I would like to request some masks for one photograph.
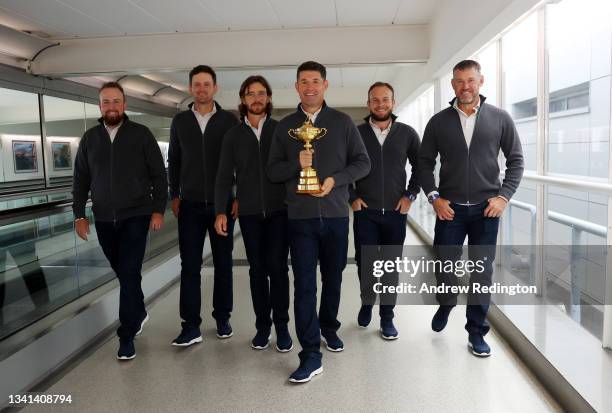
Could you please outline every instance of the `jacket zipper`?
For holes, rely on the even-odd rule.
[[[384,186],[385,182],[384,175],[384,142],[386,141],[386,137],[385,136],[385,141],[382,142],[380,146],[381,152],[381,157],[380,155],[381,163],[381,179],[382,183],[381,187],[382,193],[382,214],[384,217],[385,211],[385,195]]]
[[[206,160],[206,156],[205,141],[206,143],[205,135],[206,127],[202,133],[203,156],[203,160],[202,165],[203,163],[204,179],[204,197],[205,209],[208,202],[207,199],[207,179]],[[210,118],[209,121],[210,123]]]
[[[478,121],[481,107],[475,114],[474,127],[474,128],[472,132],[472,136],[470,142],[470,143],[467,148],[468,150],[468,190],[467,203],[470,204],[471,192],[471,168],[470,153],[470,149],[472,142],[476,135],[476,126],[478,125]]]
[[[263,137],[261,134],[258,140],[257,138],[259,156],[258,158],[260,178],[260,193],[262,205],[262,211],[264,219],[266,218],[266,213],[265,202],[263,186],[263,170],[262,166],[261,149],[261,140]],[[262,134],[263,136],[263,125],[262,127]]]
[[[313,148],[314,166],[316,171],[318,171],[318,165],[317,158],[318,157],[314,156],[316,151],[316,145],[317,147],[316,141],[312,141]],[[317,200],[319,216],[321,223],[323,219],[322,214],[321,202],[321,198],[317,198]],[[322,184],[321,181],[320,184]]]
[[[113,155],[113,151],[114,143],[110,136],[110,133],[106,130],[109,137],[110,145],[111,145],[110,152],[110,190],[111,200],[113,215],[113,226],[115,226],[117,220],[116,215],[116,211],[113,200],[113,172],[114,168]],[[119,131],[118,130],[114,138],[117,138],[117,135]]]

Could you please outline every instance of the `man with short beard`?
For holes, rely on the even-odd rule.
[[[371,170],[367,176],[355,182],[355,186],[349,186],[349,201],[354,212],[353,226],[355,249],[355,257],[358,269],[358,275],[362,285],[362,305],[358,315],[358,325],[366,329],[371,320],[373,303],[375,298],[371,289],[371,274],[364,274],[361,264],[362,246],[388,245],[403,245],[406,234],[406,223],[408,210],[420,191],[417,176],[417,163],[420,141],[417,132],[408,125],[396,121],[396,117],[392,112],[395,104],[393,87],[388,83],[376,82],[369,88],[367,104],[370,114],[358,128],[370,158]],[[383,339],[390,340],[397,339],[399,334],[393,323],[394,311],[394,296],[385,295],[380,304],[380,332]],[[412,168],[410,180],[407,187],[406,164],[408,160]]]
[[[119,315],[120,326],[117,330],[120,342],[117,359],[128,360],[135,357],[134,337],[142,332],[143,325],[148,320],[141,284],[141,270],[149,228],[156,230],[161,229],[167,198],[167,182],[164,164],[160,149],[148,127],[131,121],[125,113],[126,106],[124,93],[121,85],[115,82],[108,82],[101,87],[99,93],[99,105],[102,115],[98,125],[86,131],[80,142],[75,162],[73,182],[73,208],[77,235],[85,241],[90,232],[89,223],[85,215],[85,207],[90,191],[98,241],[118,278],[120,286]]]
[[[273,134],[278,122],[271,118],[272,104],[271,100],[272,90],[264,77],[256,75],[247,78],[242,84],[239,91],[240,101],[239,110],[242,122],[228,131],[224,137],[219,168],[216,181],[216,216],[215,228],[218,234],[228,237],[228,218],[223,209],[231,191],[235,171],[239,222],[249,264],[250,288],[256,319],[256,334],[251,343],[252,348],[263,351],[269,344],[273,316],[277,339],[276,350],[280,352],[289,352],[293,346],[288,329],[289,313],[288,243],[287,234],[287,210],[284,202],[285,194],[284,184],[271,182],[265,172]]]
[[[229,196],[219,210],[215,211],[215,183],[223,137],[238,121],[232,113],[223,109],[213,98],[218,90],[216,73],[210,66],[198,65],[189,72],[189,90],[194,100],[188,109],[175,115],[171,125],[168,161],[169,182],[173,213],[178,219],[179,245],[181,260],[180,302],[181,332],[172,342],[173,346],[187,347],[202,341],[201,327],[201,278],[202,256],[206,234],[209,234],[214,267],[213,311],[212,315],[216,322],[216,334],[219,339],[227,339],[233,335],[230,319],[233,303],[232,255],[233,245],[233,228],[237,205]],[[216,212],[229,214],[227,237],[219,236],[214,229]]]
[[[491,286],[499,219],[520,182],[524,165],[521,144],[513,120],[507,112],[485,102],[485,97],[478,93],[484,81],[479,63],[472,60],[464,60],[455,65],[451,82],[456,97],[450,102],[450,106],[434,115],[427,124],[422,142],[419,160],[419,175],[423,189],[437,216],[435,227],[434,249],[440,261],[457,261],[461,258],[464,241],[468,237],[470,261],[484,261],[483,271],[471,271],[470,283]],[[484,339],[490,327],[486,319],[491,294],[477,294],[470,288],[466,311],[468,338],[468,346],[474,355],[484,357],[491,355],[491,349]],[[445,328],[451,310],[457,303],[457,294],[448,293],[435,296],[440,305],[432,319],[431,328],[438,333]],[[458,284],[457,276],[451,271],[436,273],[438,286],[454,286]],[[500,148],[506,159],[505,176],[501,184],[498,157]],[[435,183],[434,170],[438,154],[440,158],[439,186]]]

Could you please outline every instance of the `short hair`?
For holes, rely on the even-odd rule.
[[[297,76],[296,76],[299,80],[299,74],[304,71],[315,71],[319,72],[323,80],[326,80],[326,70],[325,66],[317,62],[313,61],[306,61],[299,65],[298,69],[297,70]]]
[[[272,95],[272,90],[267,80],[263,76],[259,75],[253,75],[245,79],[240,87],[239,92],[240,98],[244,98],[247,90],[251,85],[255,83],[259,83],[263,85],[266,90],[268,96],[271,97]],[[241,101],[238,107],[241,119],[247,116],[247,106]],[[266,106],[266,113],[269,117],[271,115],[273,107],[270,100]]]
[[[372,84],[368,90],[368,101],[370,97],[371,96],[369,96],[372,90],[377,87],[385,87],[389,89],[392,93],[392,97],[394,100],[394,90],[391,84],[390,84],[386,82],[378,81],[373,84]]]
[[[480,74],[481,72],[481,65],[477,62],[478,61],[466,59],[468,60],[463,60],[456,64],[453,68],[453,73],[458,70],[461,71],[467,70],[473,68]]]
[[[189,73],[189,83],[191,86],[192,79],[194,76],[200,73],[206,73],[210,74],[213,80],[213,84],[216,84],[216,74],[214,70],[209,66],[205,65],[198,65],[193,68]]]
[[[114,89],[118,89],[121,93],[123,97],[123,98],[125,102],[125,95],[123,87],[117,82],[115,81],[111,81],[109,82],[105,82],[99,89],[98,94],[102,93],[103,90],[112,88]]]

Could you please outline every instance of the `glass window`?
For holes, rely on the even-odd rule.
[[[45,127],[46,136],[45,141],[45,154],[47,178],[47,185],[51,187],[71,185],[75,157],[78,149],[78,144],[85,130],[85,116],[84,103],[77,101],[48,96],[43,96]]]
[[[504,97],[503,102],[503,108],[507,110],[515,121],[522,145],[525,159],[525,170],[536,170],[537,104],[537,42],[533,40],[537,38],[537,13],[532,13],[529,17],[507,32],[502,38],[502,61]]]
[[[9,89],[0,88],[0,195],[19,191],[25,189],[35,189],[44,187],[44,177],[38,95],[30,93]]]
[[[449,102],[455,97],[454,91],[452,88],[451,83],[452,75],[452,71],[447,74],[448,75],[442,76],[439,80],[440,84],[441,106],[441,110],[446,108],[449,106]]]
[[[609,162],[610,88],[610,67],[611,55],[610,40],[612,33],[610,17],[612,13],[612,5],[609,0],[566,0],[546,5],[546,32],[549,67],[550,115],[549,120],[548,169],[549,173],[597,178],[607,178]]]
[[[481,73],[484,77],[484,83],[481,89],[480,93],[487,98],[487,103],[497,106],[499,106],[498,99],[498,78],[497,74],[498,68],[497,62],[498,58],[498,53],[497,48],[499,42],[495,41],[480,51],[474,58],[481,66]]]

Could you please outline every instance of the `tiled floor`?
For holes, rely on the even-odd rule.
[[[428,325],[436,308],[429,306],[398,306],[395,318],[401,339],[391,342],[383,341],[378,334],[376,319],[366,331],[358,327],[355,319],[360,304],[356,267],[350,264],[345,270],[339,319],[343,324],[339,333],[345,344],[345,352],[333,353],[323,350],[324,373],[306,384],[293,385],[286,380],[298,363],[298,348],[286,354],[277,353],[272,346],[263,351],[252,350],[249,345],[254,331],[254,318],[249,290],[248,266],[234,268],[234,311],[232,320],[235,336],[226,340],[216,339],[211,314],[211,268],[204,268],[204,342],[185,349],[170,346],[170,342],[179,332],[178,300],[179,290],[175,287],[149,307],[151,319],[136,342],[137,358],[128,362],[119,362],[115,359],[117,340],[113,337],[46,390],[47,394],[72,394],[73,405],[48,407],[44,411],[133,412],[256,411],[361,411],[442,412],[451,411],[538,412],[559,410],[494,332],[487,336],[494,355],[485,359],[475,358],[467,349],[463,307],[456,308],[444,333],[433,333]],[[236,244],[235,259],[244,259],[241,239]],[[406,243],[418,242],[410,234]],[[297,347],[293,326],[291,330]]]

